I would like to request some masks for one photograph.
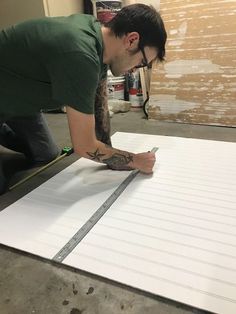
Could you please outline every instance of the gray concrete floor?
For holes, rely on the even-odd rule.
[[[204,313],[204,312],[166,299],[139,291],[93,275],[59,265],[51,262],[4,246],[0,246],[0,314],[26,314],[31,313],[54,314],[158,314],[173,314]],[[131,112],[124,114],[117,114],[112,117],[112,133],[118,131],[187,137],[236,142],[236,129],[230,128],[192,125],[151,121],[147,121],[141,112]],[[13,190],[0,197],[0,210],[21,197],[25,194],[74,161],[77,157],[73,155],[64,159],[35,177]],[[58,144],[62,147],[70,144],[70,138],[65,114],[47,114],[48,121]],[[21,155],[15,155],[10,161],[15,164],[18,159],[20,164],[16,167],[19,172],[12,177],[12,184],[33,170],[19,171],[20,168],[25,165]]]

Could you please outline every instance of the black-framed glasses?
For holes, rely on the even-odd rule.
[[[138,65],[134,67],[136,68],[140,68],[145,67],[149,65],[145,52],[144,47],[140,47],[141,52],[142,52],[143,58],[142,62]]]

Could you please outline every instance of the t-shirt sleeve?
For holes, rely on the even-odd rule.
[[[89,114],[94,114],[94,106],[96,91],[98,85],[100,69],[100,64],[94,59],[87,55],[80,53],[65,53],[51,60],[48,64],[48,69],[51,81],[52,89],[52,99],[64,105],[68,105],[81,112]]]

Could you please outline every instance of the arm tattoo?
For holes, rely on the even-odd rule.
[[[95,161],[102,162],[101,158],[104,156],[105,156],[105,154],[101,154],[99,151],[99,149],[95,149],[97,150],[94,152],[86,152],[87,154],[90,158],[90,159]]]
[[[129,170],[134,169],[127,165],[133,161],[133,156],[130,154],[126,155],[119,152],[113,154],[111,157],[102,159],[107,154],[104,154],[100,153],[99,149],[97,148],[95,152],[86,152],[89,157],[91,160],[99,162],[104,163],[110,168],[114,170]],[[111,147],[107,145],[105,145],[108,147]]]
[[[101,81],[100,82],[96,91],[95,104],[95,127],[96,135],[97,139],[101,141],[105,144],[107,144],[111,146],[110,131],[110,118],[109,114],[107,98],[106,85],[106,79],[105,79]]]
[[[104,159],[101,161],[106,164],[107,164],[109,168],[116,170],[129,170],[132,168],[127,165],[132,161],[133,161],[133,156],[130,154],[126,155],[118,153],[114,153],[110,158]]]

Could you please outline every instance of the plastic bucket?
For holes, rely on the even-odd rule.
[[[107,89],[108,99],[119,99],[124,100],[125,79],[125,77],[123,76],[118,77],[108,76],[107,85]]]
[[[101,1],[96,1],[96,7],[97,17],[100,22],[105,23],[111,20],[117,13],[117,12],[121,10],[122,5],[122,1],[120,0],[99,0]]]

